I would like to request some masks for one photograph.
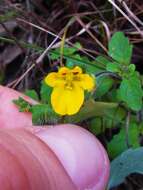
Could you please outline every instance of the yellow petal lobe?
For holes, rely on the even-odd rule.
[[[81,74],[82,73],[82,69],[80,67],[77,66],[75,67],[70,71],[74,74]]]
[[[82,88],[76,85],[74,85],[72,90],[67,89],[63,87],[60,87],[58,86],[54,88],[51,97],[51,103],[53,108],[55,112],[61,115],[72,115],[78,112],[82,105],[84,100],[84,92]]]
[[[66,67],[61,67],[58,71],[59,74],[63,75],[64,74],[68,74],[70,71],[71,70]]]
[[[46,84],[52,87],[54,87],[56,85],[57,73],[55,72],[53,72],[49,74],[45,77],[45,80],[44,80]]]
[[[78,82],[77,83],[85,90],[91,91],[92,90],[95,88],[96,84],[95,78],[91,76],[88,74],[81,74],[80,77],[80,81]]]

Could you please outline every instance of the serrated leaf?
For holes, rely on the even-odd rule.
[[[124,33],[120,32],[116,32],[112,37],[109,43],[109,52],[108,52],[111,57],[118,62],[122,64],[129,64],[131,61],[132,51],[133,47],[130,43],[127,37],[124,36]]]
[[[26,101],[21,97],[17,98],[19,99],[13,100],[13,103],[17,106],[18,106],[20,112],[31,112],[31,107],[33,106],[29,105],[31,104]]]
[[[140,148],[134,149],[130,149],[124,152],[114,160],[113,160],[111,164],[110,177],[108,187],[109,189],[114,187],[122,183],[127,176],[133,173],[138,173],[143,174],[143,149],[141,146]]]
[[[135,111],[139,111],[142,107],[142,101],[143,93],[141,85],[141,82],[137,74],[136,73],[133,75],[131,75],[128,79],[124,78],[121,83],[118,91],[118,96],[119,100],[123,101],[127,103],[128,107]]]
[[[41,86],[40,94],[41,100],[42,103],[46,103],[50,104],[51,100],[50,101],[51,97],[51,93],[53,88],[52,88],[46,84],[44,83],[46,82],[42,81]]]
[[[34,90],[27,90],[25,91],[25,95],[26,95],[35,100],[39,101],[39,98],[37,92]]]
[[[95,93],[95,97],[98,98],[99,98],[106,94],[111,88],[114,82],[115,81],[111,78],[107,76],[103,76],[101,77],[97,77],[96,81],[97,79],[97,87]]]
[[[34,125],[40,125],[53,124],[57,124],[59,120],[59,115],[56,114],[49,105],[45,104],[40,104],[36,105],[33,105],[31,110],[32,114],[32,121]]]
[[[113,139],[109,142],[107,148],[108,146],[108,152],[111,158],[114,158],[120,154],[124,151],[128,149],[128,147],[126,141],[126,133],[125,128],[122,128],[118,134],[114,135]],[[132,124],[129,126],[128,133],[128,137],[129,145],[130,145],[134,148],[136,148],[140,146],[139,143],[139,132],[138,128],[136,124]]]

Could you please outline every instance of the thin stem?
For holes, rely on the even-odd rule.
[[[126,131],[126,143],[128,148],[132,147],[131,146],[129,142],[129,131],[130,117],[130,112],[128,111],[126,119],[125,129]]]

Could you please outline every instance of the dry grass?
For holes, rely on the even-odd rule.
[[[12,74],[12,77],[8,76],[5,80],[5,84],[22,89],[36,86],[34,85],[31,79],[31,72],[33,78],[36,72],[40,79],[44,73],[44,63],[43,58],[48,57],[48,49],[59,46],[65,27],[68,27],[68,31],[65,42],[72,46],[74,42],[78,41],[83,45],[82,54],[86,54],[91,59],[95,59],[96,56],[107,52],[107,45],[111,36],[114,32],[119,30],[125,32],[126,34],[134,44],[134,49],[133,62],[136,63],[138,69],[141,69],[142,55],[143,28],[142,15],[143,2],[137,1],[123,1],[119,0],[115,1],[111,0],[105,1],[76,1],[72,0],[66,1],[62,0],[58,1],[27,0],[14,2],[15,1],[6,0],[0,2],[0,9],[1,15],[11,12],[16,12],[16,16],[9,18],[7,22],[1,21],[0,30],[0,36],[4,36],[15,40],[16,52],[21,52],[10,58],[5,64],[5,58],[6,52],[10,45],[6,45],[2,41],[0,46],[2,50],[0,56],[1,64],[1,68],[6,74],[10,70],[17,58],[20,62],[17,69],[15,68]],[[28,43],[35,44],[42,46],[45,50],[44,54],[41,55],[21,47],[18,40],[22,40]],[[36,76],[36,80],[40,80],[37,76]]]

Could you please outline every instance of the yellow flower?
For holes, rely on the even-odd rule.
[[[86,90],[90,91],[94,88],[95,84],[95,81],[93,77],[92,77],[88,74],[84,74],[82,73],[82,69],[79,67],[77,66],[72,69],[70,69],[66,67],[61,67],[58,72],[53,72],[47,75],[45,79],[45,83],[50,86],[54,88],[53,89],[51,96],[51,103],[53,108],[55,112],[61,115],[72,115],[78,112],[82,105],[84,101],[84,90]]]

